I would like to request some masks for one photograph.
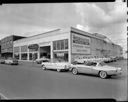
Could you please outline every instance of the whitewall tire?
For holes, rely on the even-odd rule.
[[[42,69],[45,70],[46,70],[46,69],[45,65],[42,65]]]
[[[73,67],[72,72],[74,75],[78,74],[78,71],[75,67],[74,69]]]
[[[57,69],[57,72],[61,72],[61,69]]]
[[[107,78],[108,74],[107,76],[107,72],[103,71],[100,71],[99,74],[100,78],[104,79]]]

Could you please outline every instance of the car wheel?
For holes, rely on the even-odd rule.
[[[74,75],[78,74],[78,71],[75,67],[74,69],[73,67],[72,72]]]
[[[104,79],[107,78],[107,72],[103,71],[100,71],[99,74],[100,78]]]
[[[46,69],[45,65],[42,65],[42,69],[45,70],[46,70]]]
[[[57,69],[57,72],[61,72],[61,69]]]

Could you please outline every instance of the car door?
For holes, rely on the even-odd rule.
[[[44,64],[46,68],[49,69],[50,67],[50,62],[43,62],[43,66]]]
[[[65,63],[63,63],[59,62],[61,63],[56,63],[57,70],[58,69],[64,69]]]
[[[82,73],[91,74],[92,72],[92,67],[91,66],[83,65],[79,65],[79,69],[78,69],[80,73]]]
[[[53,69],[54,67],[53,68],[54,64],[52,62],[48,62],[47,65],[49,69]]]

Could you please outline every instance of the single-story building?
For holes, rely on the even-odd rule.
[[[71,63],[72,62],[77,58],[98,57],[122,56],[122,47],[113,43],[109,40],[109,41],[105,39],[109,39],[105,36],[97,33],[93,34],[89,33],[78,29],[73,27],[72,27],[68,29],[58,29],[47,32],[40,34],[32,36],[15,41],[14,40],[13,47],[13,57],[14,57],[20,60],[24,60],[29,61],[33,59],[33,57],[34,55],[36,60],[36,58],[40,58],[44,56],[48,58],[53,59],[59,60]],[[34,48],[36,49],[33,49]]]

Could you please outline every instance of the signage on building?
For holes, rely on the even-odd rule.
[[[38,44],[40,45],[38,46],[49,46],[50,44],[50,42],[43,42]]]
[[[77,53],[82,54],[90,54],[90,40],[92,40],[88,37],[82,36],[84,35],[80,35],[73,33],[72,34],[72,53],[75,53],[79,54]]]
[[[28,46],[28,48],[34,50],[38,50],[39,46],[38,44],[32,44]]]
[[[59,57],[63,57],[64,55],[64,53],[57,53],[58,58]]]

